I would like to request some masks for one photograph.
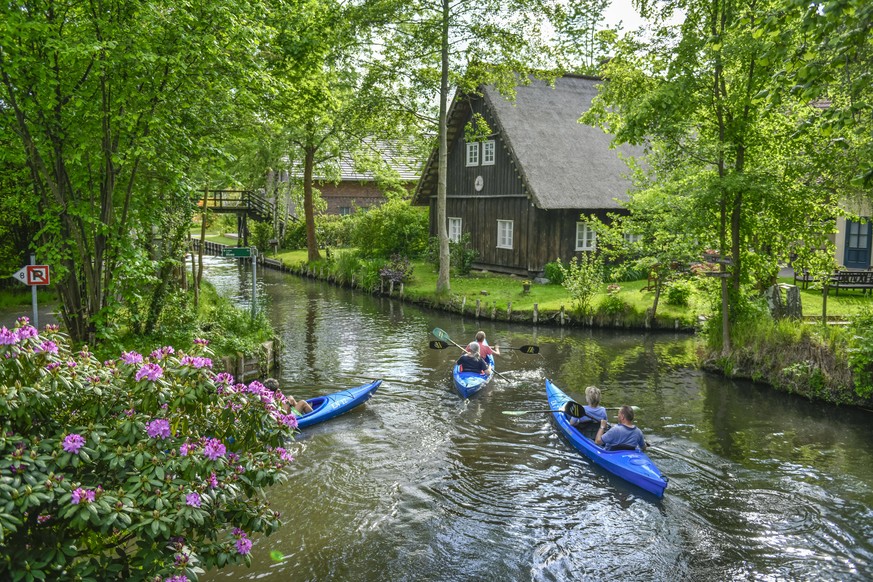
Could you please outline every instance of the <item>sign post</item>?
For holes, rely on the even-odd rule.
[[[32,288],[33,325],[38,328],[39,324],[38,317],[37,292],[37,286],[50,284],[49,265],[37,265],[35,255],[31,253],[31,264],[22,268],[12,276]]]

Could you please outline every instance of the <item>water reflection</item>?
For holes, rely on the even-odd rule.
[[[784,579],[861,580],[873,577],[873,458],[870,413],[822,406],[756,386],[706,375],[693,368],[695,340],[683,335],[568,330],[466,320],[267,271],[257,284],[283,343],[280,380],[295,396],[310,397],[380,376],[386,379],[373,401],[353,412],[307,430],[298,440],[295,472],[289,483],[269,490],[271,502],[285,513],[288,522],[277,534],[256,541],[251,567],[209,573],[206,579],[343,580],[600,579],[669,580]],[[657,500],[590,464],[563,440],[546,414],[504,415],[502,410],[539,410],[545,408],[543,377],[551,378],[579,400],[590,383],[602,387],[605,405],[633,404],[642,408],[637,420],[654,446],[651,456],[671,481],[664,500]],[[449,367],[458,350],[429,350],[427,344],[433,327],[442,327],[460,344],[484,328],[491,343],[507,346],[540,344],[541,356],[505,350],[498,364],[509,380],[497,380],[470,401],[461,401],[451,387]],[[213,258],[205,275],[220,288],[237,293],[249,278],[232,263]],[[286,555],[278,564],[268,557],[273,549]]]

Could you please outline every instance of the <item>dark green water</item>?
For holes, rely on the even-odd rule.
[[[278,533],[255,541],[252,566],[207,573],[205,580],[721,580],[870,580],[873,573],[873,413],[818,405],[747,383],[730,381],[693,370],[695,339],[681,335],[561,329],[469,320],[351,292],[271,271],[259,271],[259,293],[284,344],[279,380],[296,397],[311,397],[365,382],[371,376],[385,379],[373,400],[344,416],[306,430],[298,439],[295,468],[288,483],[267,491],[273,505],[284,513],[286,523]],[[605,406],[633,404],[642,408],[637,421],[655,447],[649,454],[671,481],[661,501],[599,470],[569,447],[546,414],[507,416],[500,411],[546,409],[543,378],[549,378],[580,401],[589,383],[603,388]],[[460,400],[451,385],[450,366],[458,351],[427,349],[433,327],[442,327],[460,344],[484,328],[492,345],[538,344],[542,355],[532,356],[506,350],[497,365],[510,379],[496,381],[469,401]],[[206,278],[244,305],[249,301],[250,276],[230,260],[212,258]],[[286,557],[278,563],[269,557],[275,549]]]

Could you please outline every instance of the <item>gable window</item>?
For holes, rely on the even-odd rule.
[[[479,142],[466,143],[466,166],[479,166]]]
[[[455,242],[459,242],[461,237],[462,229],[462,219],[460,218],[448,217],[448,236],[449,240]]]
[[[495,165],[495,140],[489,140],[482,143],[482,165]]]
[[[584,222],[576,222],[576,251],[594,251],[596,247],[596,234],[593,228],[590,228],[588,224]]]
[[[509,249],[513,249],[513,221],[509,220],[497,220],[497,248]]]

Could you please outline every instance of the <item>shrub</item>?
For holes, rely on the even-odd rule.
[[[380,277],[389,281],[393,281],[394,283],[409,282],[414,268],[410,262],[409,258],[401,255],[392,255],[389,262],[379,269],[379,273]]]
[[[593,253],[583,253],[581,258],[574,257],[566,268],[558,259],[563,275],[563,285],[570,295],[575,307],[585,316],[592,312],[591,300],[603,284],[603,266],[601,258]]]
[[[564,279],[564,271],[560,259],[556,261],[547,263],[544,268],[544,276],[553,284],[562,284]]]
[[[261,490],[285,479],[291,456],[283,445],[292,436],[296,420],[282,412],[286,397],[255,382],[237,385],[228,373],[214,373],[206,341],[195,341],[191,354],[177,353],[168,345],[145,356],[131,351],[101,363],[85,348],[75,352],[67,338],[51,325],[41,334],[23,318],[13,331],[0,327],[0,548],[0,579],[106,579],[141,580],[194,578],[205,569],[250,561],[251,534],[273,532],[279,525],[279,514],[271,510]]]
[[[426,250],[428,243],[428,226],[427,209],[414,207],[407,201],[397,199],[389,201],[379,207],[362,214],[359,219],[353,235],[354,245],[358,247],[363,257],[376,257],[387,258],[395,254],[404,254],[411,257],[421,256]]]
[[[857,315],[852,324],[852,335],[847,349],[849,364],[852,369],[856,395],[866,398],[873,395],[873,309],[868,309]]]
[[[266,254],[272,251],[272,246],[269,242],[275,238],[274,230],[272,224],[268,222],[251,220],[252,243],[258,250],[259,254]]]
[[[598,306],[598,312],[612,316],[618,315],[624,313],[630,309],[630,305],[622,299],[619,295],[621,288],[618,284],[610,284],[607,288],[607,294]]]
[[[679,306],[683,307],[688,306],[690,297],[692,292],[692,288],[690,282],[682,280],[672,281],[667,287],[666,292],[666,303],[670,305]]]
[[[361,260],[356,252],[348,251],[336,253],[336,272],[337,280],[343,283],[347,283],[351,281],[353,277],[357,277],[358,273],[361,269]]]
[[[471,270],[473,262],[478,258],[479,254],[476,250],[472,249],[470,242],[470,233],[464,233],[461,237],[459,241],[449,241],[450,251],[450,264],[456,274],[461,276],[469,274]]]

